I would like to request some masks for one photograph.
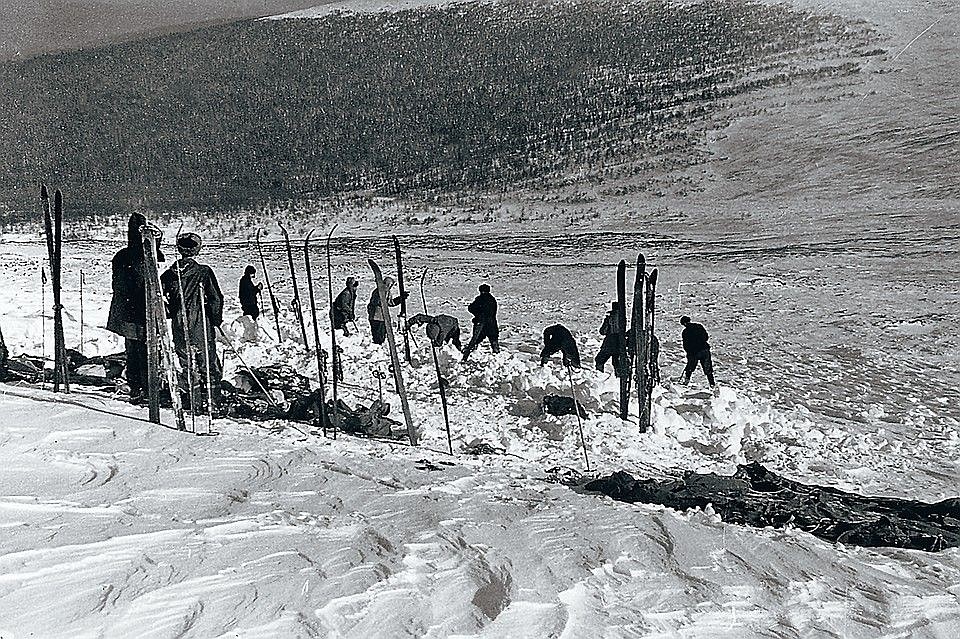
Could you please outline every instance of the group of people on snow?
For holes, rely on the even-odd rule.
[[[224,298],[213,268],[197,261],[202,245],[201,237],[193,232],[177,236],[176,249],[180,257],[163,272],[160,278],[162,293],[171,323],[175,350],[182,368],[180,395],[184,404],[202,412],[210,402],[214,411],[219,404],[222,369],[216,347],[216,334],[223,321]],[[117,252],[112,261],[112,298],[107,329],[123,337],[125,342],[126,375],[131,403],[143,403],[147,387],[147,353],[145,259],[141,230],[148,223],[141,213],[133,213],[128,222],[127,246]],[[480,284],[477,297],[466,307],[472,316],[473,330],[469,342],[462,346],[459,320],[449,315],[416,314],[407,320],[407,329],[423,325],[432,344],[437,347],[449,342],[462,352],[463,362],[486,340],[495,354],[499,352],[498,306],[488,284]],[[708,336],[704,327],[683,315],[682,340],[687,362],[680,382],[686,385],[697,366],[701,366],[711,387],[715,386]],[[596,369],[603,371],[607,361],[613,359],[614,371],[619,370],[628,332],[621,322],[618,302],[613,302],[600,328],[603,340],[595,361]],[[255,281],[256,267],[247,266],[238,286],[245,341],[255,340],[260,312],[259,298],[264,287]],[[564,366],[581,367],[581,358],[575,337],[566,327],[556,324],[544,329],[540,360],[543,365],[555,354],[561,353]],[[400,304],[409,294],[392,296],[393,278],[385,276],[383,283],[388,299],[382,305],[379,288],[374,287],[367,305],[367,312],[373,343],[382,345],[388,335],[383,310]],[[331,311],[334,329],[343,331],[346,337],[357,330],[355,310],[359,286],[358,278],[350,276],[334,301]],[[659,343],[655,336],[651,344],[653,362],[659,357]],[[157,239],[158,261],[165,261]]]

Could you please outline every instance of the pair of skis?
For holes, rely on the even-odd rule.
[[[65,392],[70,392],[68,356],[66,350],[62,315],[61,292],[62,225],[63,207],[62,193],[59,189],[55,192],[52,218],[49,195],[45,184],[41,186],[40,194],[48,255],[53,296],[54,342],[54,368],[53,375],[54,391],[59,392],[62,387]]]
[[[626,262],[622,259],[618,265],[617,274],[618,320],[620,332],[620,364],[616,372],[620,382],[620,415],[622,419],[628,419],[631,380],[635,383],[638,397],[640,433],[645,432],[650,427],[652,403],[652,391],[656,381],[654,354],[654,321],[655,291],[657,279],[657,268],[647,274],[645,258],[642,253],[637,255],[631,322],[628,332],[626,320]]]

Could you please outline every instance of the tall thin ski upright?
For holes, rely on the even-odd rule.
[[[388,291],[384,283],[382,272],[378,264],[370,258],[368,262],[374,274],[380,301],[381,309],[386,330],[387,341],[393,368],[394,377],[397,391],[401,401],[401,405],[411,444],[416,446],[419,441],[419,433],[415,428],[411,417],[408,400],[402,373],[402,368],[394,335],[388,301]]]
[[[296,274],[296,270],[294,264],[291,244],[289,234],[283,225],[279,225],[284,238],[291,278],[291,283],[293,291],[293,303],[294,311],[300,326],[302,339],[305,348],[309,351],[309,343],[306,330],[302,306],[299,294]]]
[[[261,269],[266,285],[275,321],[275,325],[277,333],[277,342],[281,341],[279,318],[279,306],[272,287],[268,269],[267,269],[262,249],[260,238],[263,229],[258,228],[256,235],[256,243],[261,265]]]
[[[209,332],[210,325],[206,308],[207,303],[206,288],[204,280],[201,280],[198,290],[199,300],[203,333],[203,339],[205,371],[206,403],[208,421],[206,432],[202,434],[211,435],[216,434],[213,429],[214,411],[212,385]]]
[[[402,317],[402,328],[404,344],[404,354],[406,362],[411,363],[411,355],[409,339],[409,332],[407,328],[407,309],[402,260],[402,254],[398,238],[394,235],[393,239],[397,268],[397,280],[400,299],[400,317]]]
[[[191,431],[196,434],[196,396],[195,392],[196,366],[194,359],[194,350],[190,336],[187,306],[185,302],[184,290],[179,260],[173,266],[176,272],[179,297],[179,313],[184,339],[187,363],[186,375],[189,399],[191,422]],[[182,222],[175,237],[175,247],[180,238],[183,226]]]
[[[438,387],[448,443],[449,454],[453,454],[450,424],[446,394],[446,388],[447,382],[443,377],[437,352],[437,348],[431,338],[429,340],[438,383]],[[420,291],[424,314],[429,315],[424,289],[424,283],[427,270],[425,269],[422,273],[420,279]]]
[[[656,359],[660,353],[654,334],[655,321],[655,289],[658,277],[658,269],[653,269],[647,279],[647,284],[645,294],[645,343],[646,349],[644,363],[646,372],[644,394],[641,400],[640,419],[640,432],[645,432],[650,427],[652,420],[652,397],[653,389],[657,382],[658,372],[658,363]]]
[[[320,398],[315,407],[315,417],[319,420],[324,436],[327,436],[326,394],[326,385],[325,381],[326,371],[322,346],[320,341],[320,337],[310,257],[310,241],[315,229],[311,229],[305,237],[303,246],[305,266],[305,273],[308,285],[308,291],[313,329],[320,388]]]
[[[335,224],[330,230],[326,239],[326,253],[330,328],[331,350],[331,368],[332,372],[331,381],[331,387],[333,406],[333,414],[331,420],[333,438],[336,438],[338,426],[338,386],[343,377],[343,371],[339,348],[337,344],[336,325],[334,314],[334,302],[331,252],[331,238],[338,225]]]
[[[626,262],[622,260],[618,263],[616,284],[617,288],[618,310],[616,318],[618,326],[618,339],[619,363],[615,368],[615,373],[620,382],[620,418],[626,420],[629,416],[629,393],[630,369],[628,355],[626,316],[626,299],[625,284]]]
[[[55,193],[53,217],[51,220],[49,196],[46,186],[41,184],[41,200],[50,269],[50,278],[53,296],[54,364],[54,391],[59,392],[62,385],[64,391],[69,392],[69,371],[67,362],[62,317],[61,292],[61,258],[62,236],[62,194],[58,189]]]
[[[147,347],[153,351],[153,371],[151,375],[154,383],[150,386],[151,422],[156,415],[156,423],[159,423],[159,368],[162,367],[171,399],[177,430],[186,430],[179,391],[180,387],[177,358],[175,354],[170,326],[167,322],[167,314],[162,294],[158,268],[157,247],[159,231],[148,225],[141,229],[144,254],[144,276],[146,293],[148,338],[152,332],[153,340]]]
[[[635,379],[635,383],[638,400],[638,408],[640,416],[640,432],[645,432],[645,427],[642,420],[643,408],[646,403],[648,344],[646,325],[646,290],[647,280],[645,256],[641,253],[637,254],[632,315],[631,337],[634,348],[633,368],[632,373]]]

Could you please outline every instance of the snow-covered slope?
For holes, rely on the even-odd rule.
[[[428,294],[433,309],[458,308],[470,290],[458,288],[458,279],[495,276],[504,309],[504,354],[481,351],[464,366],[447,350],[455,456],[447,455],[435,379],[422,337],[414,345],[416,367],[405,368],[415,418],[425,431],[423,448],[343,437],[333,441],[306,435],[302,426],[222,420],[215,438],[197,437],[143,422],[145,411],[104,396],[77,394],[72,403],[56,403],[52,393],[8,386],[0,389],[0,632],[6,636],[83,637],[455,636],[520,637],[645,636],[808,637],[948,636],[960,618],[960,556],[955,549],[936,554],[836,547],[797,530],[757,530],[724,524],[711,513],[684,513],[581,494],[552,482],[557,465],[572,473],[583,469],[574,417],[544,417],[531,410],[543,393],[568,393],[559,365],[540,367],[536,353],[537,329],[546,318],[592,324],[553,282],[574,281],[568,266],[530,263],[517,275],[507,258],[419,248],[409,255],[411,273],[429,263]],[[720,323],[723,303],[711,310],[723,380],[720,396],[668,384],[656,396],[654,432],[639,437],[634,425],[614,418],[614,384],[608,375],[586,369],[575,374],[576,390],[591,414],[584,424],[591,459],[599,473],[621,468],[641,476],[666,476],[688,469],[724,471],[740,460],[760,460],[790,477],[862,491],[932,499],[957,493],[958,429],[954,411],[924,404],[865,406],[862,417],[829,419],[814,395],[780,398],[753,382],[749,366],[735,379],[732,351],[748,348],[734,323]],[[7,245],[3,260],[3,330],[14,352],[39,350],[39,299],[35,281],[42,245]],[[109,296],[108,262],[114,247],[86,244],[65,249],[65,282],[75,282],[79,266],[86,270],[86,353],[118,351],[117,340],[101,330]],[[363,335],[344,340],[347,402],[368,401],[377,393],[372,368],[385,368],[386,355]],[[242,347],[249,363],[285,360],[315,378],[315,361],[302,347],[267,343]],[[209,246],[207,253],[228,292],[245,263],[245,248]],[[68,345],[79,339],[76,287],[66,296]],[[460,451],[475,438],[505,449],[507,454],[471,457]],[[674,374],[675,343],[664,325],[665,374]],[[814,359],[789,364],[796,376],[831,360],[819,350]],[[603,290],[591,271],[580,271],[575,290]],[[784,309],[803,298],[792,286],[776,285]],[[805,389],[844,388],[845,381],[809,377]],[[765,288],[727,286],[741,303]],[[579,339],[587,362],[598,342],[584,330]],[[338,278],[357,264],[349,252],[338,256]],[[236,309],[231,301],[225,326],[237,342]],[[810,319],[783,318],[802,339]],[[280,268],[274,268],[274,285],[289,300]],[[284,334],[296,336],[292,315],[284,312]],[[665,285],[661,309],[677,303]],[[236,358],[226,355],[228,378],[236,371]],[[397,406],[388,383],[383,392]]]

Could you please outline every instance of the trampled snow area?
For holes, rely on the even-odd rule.
[[[448,456],[432,363],[422,334],[413,342],[415,366],[405,368],[414,418],[425,432],[422,448],[342,436],[334,441],[306,434],[309,427],[221,419],[217,437],[197,437],[145,422],[146,410],[103,395],[78,392],[65,404],[48,391],[4,385],[0,391],[0,635],[57,637],[480,636],[532,637],[639,636],[808,637],[951,636],[960,621],[960,555],[955,549],[937,553],[842,547],[797,530],[759,530],[721,523],[714,514],[619,503],[564,487],[555,477],[583,469],[575,418],[540,417],[533,408],[545,393],[568,394],[568,382],[559,364],[538,365],[539,330],[559,320],[577,332],[585,362],[593,360],[603,308],[609,302],[616,259],[640,247],[662,271],[659,317],[665,379],[679,374],[677,310],[691,313],[711,330],[721,387],[718,398],[706,393],[699,373],[690,389],[667,383],[655,397],[654,432],[643,435],[616,417],[616,381],[587,367],[575,373],[577,392],[590,414],[583,424],[595,473],[624,469],[637,476],[662,477],[688,470],[730,472],[738,461],[758,460],[789,477],[863,492],[932,500],[956,494],[960,424],[956,409],[957,368],[942,359],[956,348],[956,334],[927,306],[947,309],[956,292],[948,279],[915,275],[894,285],[890,278],[906,251],[924,268],[954,272],[955,253],[943,250],[935,261],[921,254],[950,232],[919,216],[897,230],[898,246],[866,241],[851,249],[841,229],[792,227],[789,244],[772,228],[740,241],[701,237],[694,258],[683,241],[616,235],[405,238],[411,310],[422,310],[416,282],[425,267],[429,309],[468,319],[463,307],[480,281],[489,280],[502,306],[504,352],[493,356],[484,346],[466,366],[451,349],[441,355],[449,379],[454,456]],[[82,242],[64,245],[67,345],[79,343],[78,269],[85,269],[85,354],[116,352],[120,343],[103,329],[109,297],[109,261],[116,243]],[[0,263],[4,335],[13,353],[40,351],[40,243],[6,243]],[[386,350],[371,345],[363,318],[360,335],[345,339],[346,400],[367,402],[378,394],[373,369],[386,367]],[[393,271],[389,241],[372,238],[335,243],[335,291],[349,273],[361,276],[359,316],[371,291],[367,255]],[[258,264],[253,246],[221,243],[204,249],[228,296],[227,333],[239,344],[235,284],[246,263]],[[297,344],[292,314],[283,311],[284,345],[269,341],[241,348],[249,364],[289,361],[310,378],[316,376],[315,359]],[[274,286],[285,305],[291,299],[284,253],[274,244],[266,253]],[[462,454],[463,446],[479,439],[507,452],[477,457]],[[916,288],[902,307],[891,304],[891,289]],[[853,249],[863,267],[844,270]],[[383,391],[397,413],[399,405],[387,381]],[[230,379],[238,363],[228,353],[225,374]],[[317,290],[326,291],[326,276],[316,273]]]

